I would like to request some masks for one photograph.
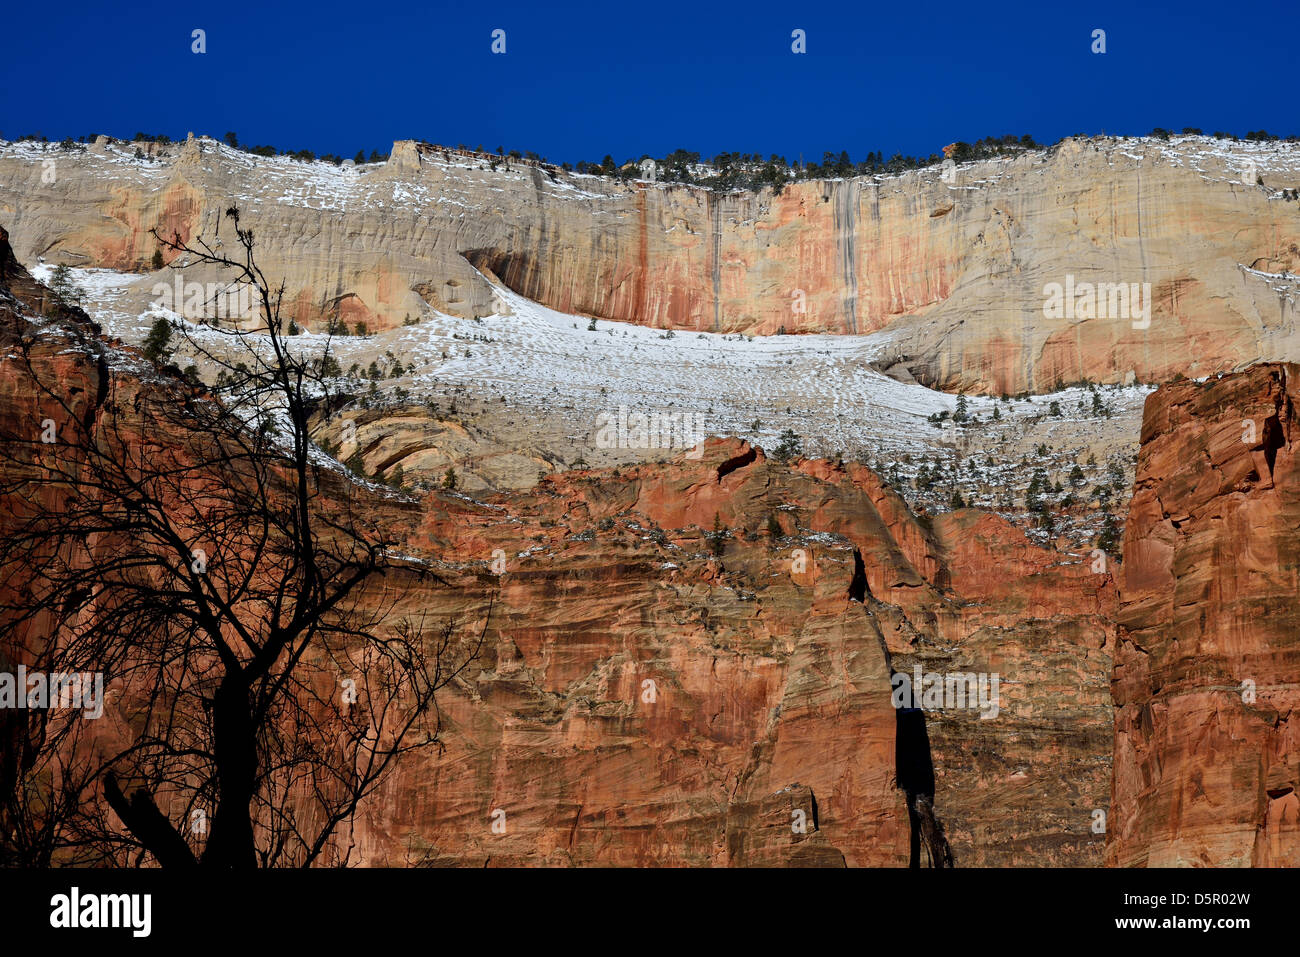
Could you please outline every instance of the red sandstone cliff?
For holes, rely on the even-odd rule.
[[[1184,382],[1162,387],[1147,400],[1135,492],[1125,533],[1123,577],[1113,687],[1115,704],[1114,789],[1106,859],[1116,865],[1293,866],[1300,863],[1300,738],[1293,714],[1300,701],[1300,579],[1296,527],[1300,520],[1300,478],[1295,451],[1300,366],[1271,364],[1203,383]]]
[[[1294,629],[1296,597],[1295,365],[1266,365],[1205,383],[1171,383],[1149,399],[1119,589],[1087,559],[1039,550],[996,516],[965,509],[922,523],[867,469],[811,460],[782,466],[739,441],[712,441],[698,460],[554,476],[531,491],[477,501],[446,493],[406,502],[355,489],[376,521],[398,530],[414,556],[439,567],[447,587],[404,577],[396,614],[419,609],[477,627],[494,595],[487,647],[462,681],[442,695],[447,751],[405,763],[363,810],[351,839],[366,863],[519,864],[905,864],[942,847],[912,838],[936,821],[956,864],[1100,864],[1103,850],[1090,825],[1111,789],[1105,861],[1117,865],[1289,865],[1298,862],[1295,739],[1290,721],[1300,680]],[[922,728],[904,726],[890,700],[890,674],[927,671],[1000,673],[1000,713],[991,721],[968,709],[927,708]],[[89,416],[111,385],[120,397],[148,389],[124,362],[99,362],[56,341],[38,341],[36,353]],[[8,333],[45,293],[9,256],[0,236],[0,277],[7,288],[0,309]],[[0,361],[0,411],[9,426],[40,411],[11,359]],[[5,656],[20,659],[19,636],[5,634]],[[497,548],[507,557],[504,575],[490,572]]]
[[[1038,549],[998,517],[963,510],[924,526],[868,469],[816,461],[779,465],[741,441],[710,441],[701,458],[626,470],[563,473],[526,492],[477,501],[448,493],[407,502],[339,484],[331,494],[357,496],[374,521],[399,532],[414,558],[434,564],[446,586],[397,573],[400,599],[392,615],[421,611],[477,628],[493,595],[487,645],[468,673],[441,696],[446,750],[406,761],[362,810],[350,840],[365,863],[520,864],[903,865],[951,855],[957,864],[1099,863],[1102,844],[1086,827],[1107,786],[1107,701],[1114,586],[1085,562]],[[891,701],[891,671],[910,673],[918,665],[928,672],[998,672],[1003,680],[999,714],[990,721],[967,707],[902,716]],[[110,346],[102,359],[41,340],[34,354],[92,418],[104,394],[120,402],[163,385],[141,380]],[[39,407],[11,358],[0,361],[5,427],[36,417]],[[110,688],[107,734],[130,733],[115,706]],[[40,288],[7,264],[14,290],[38,296]],[[504,575],[489,570],[498,548],[507,558]],[[5,315],[12,324],[31,309],[10,304]],[[20,659],[22,647],[9,635],[5,653]]]
[[[470,686],[444,703],[454,717],[447,758],[424,772],[432,813],[407,799],[388,831],[416,835],[438,861],[642,863],[792,863],[812,855],[771,819],[799,785],[817,805],[817,861],[842,858],[851,865],[906,863],[909,857],[899,763],[934,763],[934,807],[957,864],[1099,864],[1101,840],[1088,831],[1090,809],[1103,803],[1109,779],[1108,620],[1113,614],[1114,586],[1083,563],[1039,550],[998,518],[964,511],[924,529],[868,470],[808,461],[790,469],[732,440],[709,444],[701,460],[608,473],[570,473],[547,480],[532,494],[495,498],[481,506],[429,500],[424,545],[445,557],[487,561],[496,547],[510,554],[491,631],[499,636],[498,654]],[[968,709],[927,714],[929,754],[897,754],[898,715],[889,702],[889,668],[910,673],[918,663],[927,671],[1001,672],[1003,710],[991,721]],[[499,805],[520,828],[497,840],[487,829],[488,814]],[[726,531],[720,555],[713,555],[707,537],[716,516]],[[647,678],[656,681],[658,702],[643,702],[638,692]],[[450,613],[468,599],[452,590],[441,597]],[[785,535],[768,533],[767,516],[777,515]],[[403,785],[394,781],[388,797],[398,802]]]

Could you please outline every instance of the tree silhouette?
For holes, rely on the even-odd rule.
[[[31,405],[0,416],[0,503],[7,509],[0,550],[0,620],[6,621],[0,667],[21,662],[49,673],[100,672],[111,692],[103,723],[41,707],[7,712],[0,727],[0,860],[4,863],[131,863],[238,868],[350,863],[345,827],[402,755],[437,744],[440,727],[435,695],[477,655],[492,610],[489,600],[478,636],[461,636],[455,624],[395,613],[408,590],[445,584],[415,560],[393,558],[394,539],[376,516],[378,493],[358,488],[310,439],[310,413],[330,396],[329,339],[322,356],[291,351],[280,312],[283,284],[274,289],[255,262],[255,238],[232,207],[233,254],[202,238],[154,237],[182,260],[217,267],[253,288],[259,308],[254,328],[177,321],[178,332],[200,360],[220,369],[221,386],[209,392],[141,363],[134,376],[113,373],[120,361],[75,309],[43,327],[17,322],[5,335],[9,363]],[[68,345],[83,358],[81,383],[66,374]]]

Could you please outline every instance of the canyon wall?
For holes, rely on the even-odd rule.
[[[1295,866],[1300,863],[1300,728],[1291,722],[1300,703],[1300,550],[1295,533],[1300,520],[1300,485],[1295,448],[1300,366],[1268,363],[1222,379],[1165,385],[1147,400],[1134,497],[1126,529],[1113,688],[1115,701],[1114,792],[1108,832],[1107,862],[1122,866]]]
[[[1270,362],[1206,382],[1172,381],[1149,398],[1120,571],[1090,557],[1040,549],[996,515],[968,508],[920,520],[867,468],[812,459],[779,464],[740,440],[711,440],[697,460],[552,475],[532,489],[480,498],[435,492],[416,502],[354,488],[376,520],[398,530],[413,559],[437,564],[446,585],[410,580],[394,613],[421,611],[487,633],[486,649],[442,699],[445,749],[402,764],[345,837],[366,864],[787,864],[1006,864],[1285,866],[1300,863],[1295,729],[1289,723],[1300,684],[1296,629],[1298,495],[1293,450],[1297,365]],[[37,341],[36,358],[90,416],[112,376],[115,392],[154,387],[134,380],[140,363],[113,345],[95,362],[55,341]],[[919,667],[923,672],[997,674],[1002,682],[997,716],[939,704],[915,712],[894,707],[892,682]],[[8,324],[49,305],[45,291],[10,257],[0,236],[0,311]],[[8,356],[0,362],[6,425],[40,412]],[[1229,361],[1195,338],[1183,346],[1188,361]],[[1091,830],[1097,810],[1108,810],[1105,842]],[[409,175],[409,164],[358,175]],[[1252,267],[1269,274],[1289,268],[1284,260]],[[498,553],[507,556],[504,574],[489,570]],[[1230,296],[1215,315],[1234,321]],[[1291,308],[1274,290],[1278,317]],[[22,656],[10,635],[5,658]],[[485,269],[519,269],[498,258]]]
[[[733,439],[708,441],[698,458],[626,469],[560,473],[529,491],[482,498],[436,492],[416,501],[330,479],[322,509],[341,496],[403,543],[405,557],[367,601],[394,620],[420,613],[487,637],[483,651],[439,698],[445,750],[423,750],[405,759],[339,840],[368,864],[855,865],[1098,864],[1103,844],[1087,827],[1108,786],[1109,702],[1114,582],[1085,559],[1039,549],[999,517],[967,509],[923,523],[869,469],[819,460],[773,463],[760,450]],[[94,423],[102,397],[135,409],[150,390],[174,387],[128,351],[92,337],[86,350],[46,335],[30,351],[37,375],[78,400],[79,417]],[[996,711],[965,701],[896,706],[894,675],[998,674]],[[16,432],[45,414],[16,355],[0,360],[3,427]],[[110,679],[103,734],[129,738],[128,711]],[[18,661],[50,636],[10,633],[3,642],[6,660]],[[6,258],[11,287],[36,300],[43,290]],[[12,334],[32,310],[5,299],[4,316]],[[412,573],[419,567],[435,567],[444,584]]]
[[[438,863],[783,864],[923,865],[947,855],[958,865],[1100,864],[1103,838],[1089,831],[1091,808],[1103,806],[1108,788],[1110,630],[1115,598],[1113,581],[1084,562],[1036,548],[998,517],[960,511],[926,528],[866,469],[805,460],[791,469],[734,440],[710,442],[698,461],[551,476],[533,491],[469,503],[427,498],[424,531],[412,543],[480,572],[449,590],[424,595],[420,606],[463,617],[497,595],[488,630],[495,640],[479,671],[440,703],[447,721],[445,756],[389,782],[360,845],[371,860],[393,860],[414,846],[414,858]],[[999,674],[999,710],[984,717],[974,704],[903,713],[891,703],[891,675],[919,668],[925,673]],[[496,548],[509,555],[506,571],[495,584],[480,574]],[[816,827],[806,838],[791,832],[791,812],[802,808]],[[490,832],[493,810],[506,811],[507,834]],[[931,820],[942,833],[946,852],[926,843]],[[913,811],[919,849],[910,849],[909,806]]]
[[[152,159],[136,159],[133,145],[102,141],[81,152],[29,143],[0,144],[0,208],[20,257],[143,272],[135,304],[147,304],[156,281],[173,282],[173,274],[146,274],[155,247],[150,228],[215,240],[224,209],[236,203],[259,238],[259,260],[271,276],[285,276],[292,313],[312,328],[328,315],[387,328],[428,307],[463,316],[503,312],[493,281],[556,309],[661,327],[752,334],[777,332],[886,333],[878,361],[938,388],[993,392],[1045,391],[1078,379],[1151,381],[1230,370],[1261,359],[1300,359],[1294,324],[1294,273],[1300,266],[1300,153],[1290,144],[1231,144],[1193,136],[1176,141],[1071,139],[1048,151],[906,174],[796,183],[782,190],[718,194],[692,187],[599,179],[521,163],[492,171],[488,161],[403,140],[386,163],[354,167],[255,157],[206,139],[148,149]],[[1097,317],[1043,315],[1048,283],[1150,283],[1148,319],[1107,314],[1107,296]],[[186,270],[187,282],[218,278]]]

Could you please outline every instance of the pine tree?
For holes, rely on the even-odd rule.
[[[453,467],[449,466],[444,475],[442,487],[447,490],[455,490],[458,485],[458,481],[456,473]]]
[[[1025,500],[1026,508],[1031,511],[1036,511],[1041,509],[1044,503],[1040,496],[1047,488],[1048,484],[1045,471],[1039,467],[1032,472],[1031,480],[1026,491]]]
[[[69,267],[63,264],[58,264],[54,269],[48,284],[50,290],[58,302],[68,306],[79,304],[86,294],[73,281]]]
[[[153,324],[143,346],[143,351],[146,358],[154,362],[160,361],[168,355],[172,331],[171,323],[167,319],[159,318]]]
[[[778,444],[772,455],[778,461],[783,463],[787,462],[792,458],[802,456],[803,452],[799,436],[791,429],[787,428],[780,433]]]
[[[1097,547],[1108,554],[1114,550],[1119,540],[1119,531],[1113,515],[1107,514],[1103,524],[1102,530],[1097,541]]]
[[[715,516],[712,531],[709,535],[711,550],[715,556],[721,557],[725,547],[725,530],[721,522],[719,514],[715,512]]]

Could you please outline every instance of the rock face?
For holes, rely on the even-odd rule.
[[[1088,830],[1090,808],[1103,804],[1108,783],[1111,580],[1085,564],[1037,549],[997,517],[962,511],[924,529],[869,470],[812,462],[781,466],[741,442],[710,442],[699,461],[552,476],[534,491],[463,505],[429,499],[422,545],[445,558],[489,560],[495,548],[509,554],[488,632],[498,638],[480,673],[445,701],[447,754],[411,779],[394,780],[376,807],[399,809],[361,845],[372,859],[394,860],[405,839],[436,863],[750,864],[842,861],[850,865],[925,863],[950,855],[956,864],[1099,864],[1103,840]],[[891,672],[914,673],[1001,673],[1000,710],[987,720],[972,705],[901,715],[891,701]],[[485,607],[490,586],[479,578],[422,600],[445,612]],[[790,831],[794,809],[816,824],[805,838]],[[506,811],[507,832],[495,836],[488,826],[494,809]],[[928,841],[930,820],[942,834]]]
[[[446,584],[403,580],[392,615],[420,612],[486,633],[486,648],[440,700],[446,749],[404,762],[364,807],[346,840],[368,864],[673,865],[1119,865],[1293,866],[1300,862],[1299,751],[1292,719],[1300,686],[1298,590],[1300,494],[1295,453],[1297,365],[1265,364],[1222,378],[1165,385],[1148,400],[1118,590],[1104,558],[1039,549],[997,515],[968,508],[922,520],[868,468],[816,459],[779,463],[739,439],[709,440],[697,456],[627,468],[555,473],[530,490],[478,497],[435,492],[416,502],[338,483],[334,494],[357,496],[372,520],[393,530],[413,559],[436,564]],[[110,343],[97,361],[47,336],[31,352],[89,422],[107,393],[124,397],[156,386]],[[0,332],[7,342],[26,316],[44,309],[87,324],[84,315],[58,306],[15,260],[0,232]],[[998,676],[996,711],[945,698],[898,707],[899,676]],[[42,408],[7,349],[0,363],[0,423],[37,422]],[[0,635],[0,662],[14,664],[43,635]],[[1092,830],[1096,810],[1108,811],[1106,841]]]
[[[1109,782],[1108,676],[1115,597],[1111,579],[1082,560],[1039,549],[997,516],[966,509],[924,524],[867,468],[810,459],[783,465],[735,439],[709,441],[697,457],[627,469],[560,473],[529,490],[481,499],[438,492],[416,502],[353,488],[368,516],[397,533],[409,555],[435,564],[446,585],[397,578],[400,588],[372,595],[394,617],[420,611],[487,635],[485,648],[464,675],[440,696],[445,752],[422,751],[400,766],[342,836],[370,864],[841,865],[1100,863],[1102,841],[1086,827]],[[108,346],[98,362],[58,341],[38,343],[33,358],[83,403],[88,422],[105,393],[124,401],[155,385],[134,377],[138,362]],[[999,674],[996,714],[969,699],[896,705],[897,675]],[[36,418],[38,407],[11,357],[0,362],[5,428]],[[37,635],[8,636],[0,650],[18,662]],[[40,292],[16,263],[0,256],[15,287]],[[110,688],[108,728],[123,728]]]
[[[84,152],[43,151],[34,144],[0,144],[0,216],[10,222],[19,256],[145,271],[155,248],[149,228],[214,238],[223,210],[237,203],[263,242],[258,259],[270,275],[284,276],[300,322],[328,315],[385,328],[429,307],[461,316],[501,312],[493,281],[560,310],[661,327],[760,334],[777,332],[888,333],[880,363],[931,386],[991,392],[1047,391],[1062,382],[1152,380],[1227,371],[1260,359],[1298,359],[1292,274],[1300,267],[1300,218],[1291,188],[1300,185],[1300,152],[1291,145],[1228,144],[1192,136],[1177,141],[1069,140],[1053,150],[963,166],[942,177],[936,168],[896,176],[805,182],[774,192],[716,194],[691,187],[609,181],[521,163],[493,172],[489,158],[454,154],[408,140],[395,145],[388,163],[352,168],[255,157],[207,140],[150,149],[153,159],[133,159],[133,146],[103,142]],[[1149,319],[1112,314],[1106,294],[1096,313],[1044,315],[1051,283],[1148,283]],[[139,301],[148,300],[157,276],[141,278]],[[185,281],[208,282],[217,277],[189,271]]]
[[[1300,863],[1300,729],[1293,723],[1300,700],[1299,580],[1300,549],[1294,532],[1300,519],[1300,482],[1295,451],[1300,366],[1268,363],[1219,380],[1165,386],[1148,398],[1135,491],[1125,535],[1123,583],[1113,685],[1115,704],[1114,793],[1108,833],[1107,862],[1123,866],[1295,866]]]
[[[592,474],[545,483],[533,499],[473,505],[429,502],[424,539],[437,554],[487,561],[497,547],[510,556],[500,582],[470,574],[422,601],[440,613],[464,618],[496,592],[488,649],[464,685],[442,699],[447,752],[390,782],[359,845],[370,860],[411,859],[443,864],[767,865],[809,863],[906,865],[910,859],[907,797],[894,783],[894,726],[886,652],[866,608],[850,598],[855,553],[845,542],[826,547],[807,573],[792,576],[788,556],[761,543],[726,543],[722,558],[713,555],[698,529],[660,538],[636,506],[640,483],[634,475],[612,483]],[[706,462],[698,475],[717,487],[717,475]],[[491,829],[499,810],[504,834]]]

